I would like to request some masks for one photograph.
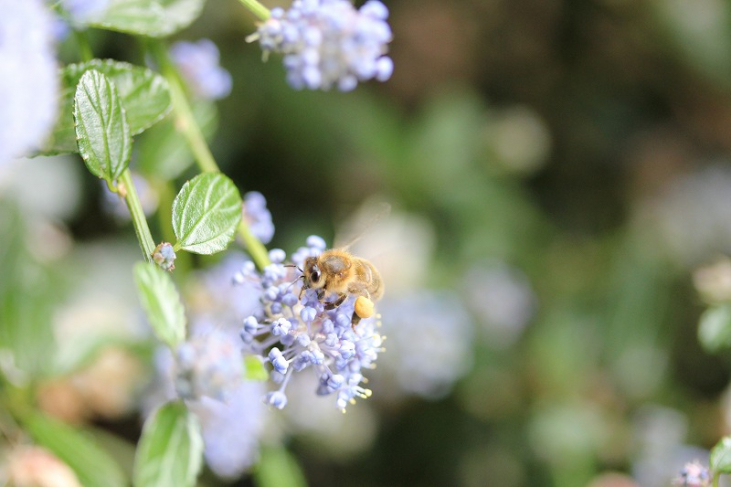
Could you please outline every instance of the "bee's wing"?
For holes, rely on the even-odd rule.
[[[383,201],[367,201],[352,215],[346,219],[344,223],[340,225],[340,229],[336,235],[334,247],[347,250],[358,241],[367,233],[373,232],[376,224],[390,214],[391,210],[391,205]]]

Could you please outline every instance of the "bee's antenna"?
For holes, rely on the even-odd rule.
[[[285,264],[284,267],[296,268],[302,275],[304,271],[297,266],[293,264]]]

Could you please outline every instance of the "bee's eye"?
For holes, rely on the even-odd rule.
[[[316,283],[318,282],[321,276],[320,270],[319,270],[318,266],[314,265],[312,269],[310,276],[310,278],[311,282]]]

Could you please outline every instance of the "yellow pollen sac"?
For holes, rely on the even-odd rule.
[[[374,313],[374,303],[368,298],[363,296],[359,296],[355,301],[354,310],[357,315],[358,316],[363,319],[370,318]]]

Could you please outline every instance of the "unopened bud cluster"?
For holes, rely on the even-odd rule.
[[[392,32],[387,22],[388,10],[379,0],[370,0],[357,10],[349,0],[295,0],[288,11],[275,7],[271,12],[271,17],[259,27],[258,32],[248,39],[253,40],[258,39],[266,57],[271,52],[283,53],[288,83],[297,90],[302,88],[328,90],[334,86],[343,91],[353,90],[359,81],[374,79],[384,81],[390,78],[393,70],[393,61],[386,54],[388,50],[387,44],[392,40]]]

